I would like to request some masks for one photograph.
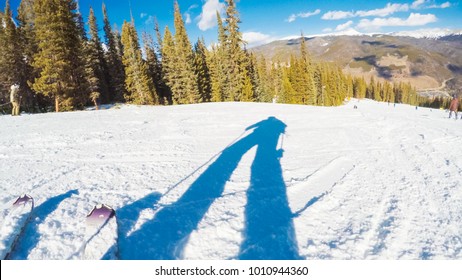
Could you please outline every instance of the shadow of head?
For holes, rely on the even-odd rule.
[[[273,116],[270,117],[269,117],[265,120],[261,121],[246,128],[246,131],[253,129],[254,129],[254,133],[269,134],[276,134],[278,135],[284,133],[287,126],[285,123]]]

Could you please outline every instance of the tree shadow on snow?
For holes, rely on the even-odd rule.
[[[249,135],[234,143],[221,152],[215,161],[206,169],[177,201],[160,209],[152,220],[146,222],[138,229],[132,233],[120,239],[119,243],[121,259],[177,259],[182,258],[183,249],[190,235],[194,231],[214,201],[222,196],[225,185],[243,157],[252,147],[257,146],[257,152],[251,168],[251,179],[250,186],[247,192],[247,203],[245,211],[245,220],[244,239],[241,245],[238,259],[300,259],[298,252],[291,211],[288,205],[288,201],[280,163],[283,151],[277,149],[278,140],[281,134],[285,132],[286,125],[275,117],[271,117],[247,128],[248,131],[253,130]],[[158,193],[118,210],[118,216],[122,215],[135,221],[139,218],[135,213],[140,210],[139,205],[150,205],[159,199]],[[124,225],[126,230],[132,227],[133,223]]]
[[[63,201],[69,198],[73,195],[77,195],[79,194],[78,190],[71,190],[65,193],[51,198],[44,202],[39,206],[34,208],[31,218],[31,220],[27,225],[21,237],[21,242],[18,242],[12,253],[11,259],[27,259],[32,249],[36,247],[41,238],[38,228],[50,214],[54,212]]]

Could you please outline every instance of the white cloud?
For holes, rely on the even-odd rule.
[[[261,45],[272,42],[273,41],[277,39],[269,35],[258,32],[245,32],[241,35],[243,35],[243,39],[247,44],[250,47]]]
[[[335,30],[338,31],[343,31],[349,28],[353,24],[353,20],[352,22],[351,20],[343,24],[338,25]]]
[[[414,1],[411,5],[412,10],[413,9],[417,9],[422,8],[420,7],[428,1],[426,0],[418,0]]]
[[[191,12],[192,10],[198,8],[198,5],[194,4],[193,5],[192,4],[184,14],[185,19],[185,23],[188,24],[192,23],[192,19]]]
[[[352,12],[344,11],[329,11],[322,16],[322,19],[327,20],[336,20],[350,18],[355,16],[356,15]]]
[[[150,14],[145,22],[146,25],[149,25],[154,23],[155,19],[155,17],[151,15]]]
[[[148,16],[148,14],[146,13],[141,13],[140,16],[141,20],[142,19]]]
[[[437,21],[437,17],[433,14],[429,14],[411,13],[407,19],[398,18],[394,17],[388,18],[374,18],[373,20],[365,19],[361,20],[357,27],[357,28],[361,29],[370,30],[376,30],[382,27],[397,26],[422,26],[427,24],[432,23]]]
[[[453,5],[449,2],[446,2],[440,5],[432,5],[427,8],[430,8],[443,9],[451,7]]]
[[[444,9],[444,8],[448,8],[452,6],[453,5],[449,2],[446,2],[440,5],[440,7]]]
[[[451,7],[453,5],[449,2],[446,2],[440,5],[433,5],[427,6],[426,4],[432,1],[427,0],[417,0],[409,4],[387,3],[385,7],[371,10],[347,11],[330,11],[326,13],[322,16],[322,19],[327,20],[337,20],[350,18],[357,17],[386,17],[398,12],[406,12],[412,10],[438,8],[442,9]]]
[[[184,14],[185,18],[185,22],[186,24],[190,24],[192,22],[191,18],[191,14],[187,12]]]
[[[365,11],[356,11],[355,16],[363,17],[374,16],[385,17],[392,14],[396,12],[407,11],[409,10],[409,5],[407,4],[393,4],[389,3],[383,8]]]
[[[225,6],[223,3],[219,2],[219,0],[206,0],[206,1],[202,7],[202,13],[197,17],[198,21],[197,27],[198,26],[200,30],[204,31],[214,27],[217,23],[217,21],[216,14],[218,10],[218,13],[222,14],[224,10]]]
[[[291,22],[295,21],[297,17],[295,14],[291,14],[293,15],[290,15],[288,19],[285,20],[290,23]]]
[[[316,15],[320,14],[321,10],[319,9],[318,9],[313,12],[307,12],[303,13],[295,14],[290,15],[288,19],[285,20],[290,23],[291,22],[295,21],[298,18],[307,18]]]

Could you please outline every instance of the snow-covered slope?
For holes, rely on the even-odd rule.
[[[271,104],[227,103],[164,107],[147,107],[127,106],[97,111],[24,115],[20,117],[0,116],[0,225],[5,218],[12,202],[19,194],[27,193],[34,197],[36,206],[31,220],[10,257],[14,259],[73,259],[83,243],[85,232],[85,216],[95,204],[104,203],[116,208],[119,225],[119,254],[122,259],[438,259],[462,259],[462,152],[460,145],[462,139],[461,120],[447,119],[447,112],[400,105],[395,106],[366,100],[354,100],[345,106],[334,108]]]

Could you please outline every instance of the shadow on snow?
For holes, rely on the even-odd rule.
[[[31,217],[31,221],[27,224],[25,229],[21,238],[21,242],[18,242],[17,245],[12,252],[11,259],[28,259],[28,256],[31,250],[36,247],[41,238],[38,229],[39,225],[52,213],[54,212],[63,201],[69,198],[73,195],[77,195],[79,194],[78,190],[71,190],[65,193],[51,198],[44,202],[38,207],[34,208],[33,213]]]
[[[154,193],[132,204],[117,210],[119,221],[119,241],[120,255],[122,259],[175,259],[182,258],[182,253],[190,235],[197,227],[214,201],[222,196],[225,186],[244,155],[253,147],[257,146],[256,155],[251,167],[250,185],[247,191],[247,204],[245,210],[245,225],[243,235],[243,239],[237,259],[300,259],[292,220],[293,216],[288,205],[288,201],[280,163],[283,151],[277,149],[278,142],[280,135],[284,133],[286,125],[275,117],[271,117],[247,128],[246,131],[254,130],[250,134],[223,150],[214,162],[197,178],[183,195],[175,202],[160,209],[153,218],[129,235],[128,233],[138,219],[141,210],[154,207],[160,198],[160,194]]]

